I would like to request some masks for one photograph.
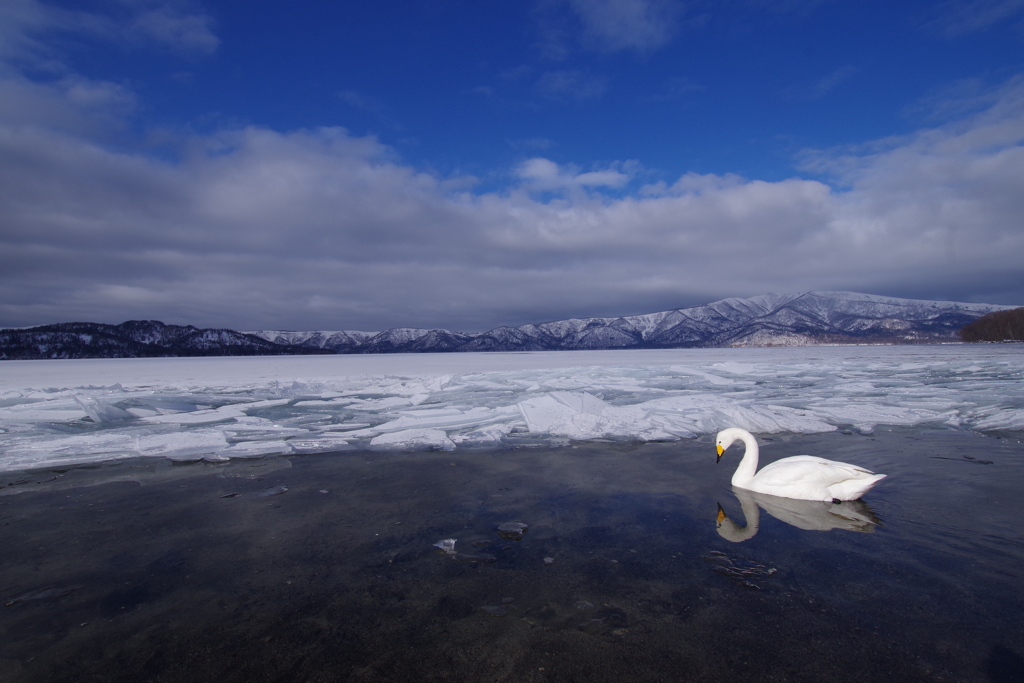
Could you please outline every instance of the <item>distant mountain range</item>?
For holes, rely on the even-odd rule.
[[[731,298],[704,305],[636,316],[573,319],[494,329],[477,335],[441,329],[394,328],[381,332],[331,331],[300,332],[271,330],[241,332],[170,325],[154,321],[130,321],[116,326],[94,323],[65,323],[29,328],[0,330],[0,359],[310,354],[323,353],[394,353],[524,351],[814,345],[834,343],[928,343],[958,341],[957,331],[986,313],[1015,308],[1010,306],[912,300],[846,292],[812,292],[789,295],[768,294],[748,299]]]
[[[129,321],[118,325],[94,323],[64,323],[19,329],[0,329],[0,359],[113,358],[134,357],[283,355],[304,354],[328,354],[332,351],[296,345],[283,345],[270,342],[257,336],[224,329],[199,329],[192,326],[166,325],[158,321]]]

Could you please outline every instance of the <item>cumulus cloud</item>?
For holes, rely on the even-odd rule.
[[[97,130],[134,110],[134,95],[122,86],[55,68],[48,82],[31,81],[10,68],[0,72],[0,327],[74,320],[110,322],[141,318],[241,329],[379,329],[395,326],[439,326],[468,331],[575,316],[634,314],[771,291],[846,289],[883,294],[1024,304],[1020,256],[1024,249],[1024,81],[1014,80],[989,93],[972,92],[972,107],[954,121],[855,149],[821,150],[803,156],[806,177],[770,182],[730,175],[695,174],[638,185],[651,174],[633,160],[583,167],[533,155],[510,170],[502,190],[475,191],[475,178],[445,176],[416,168],[374,137],[353,135],[341,127],[281,131],[255,126],[182,136],[178,149],[159,155],[105,144]],[[209,22],[175,23],[185,6],[143,2],[127,4],[137,19],[161,7],[170,9],[147,28],[122,18],[117,25],[140,31],[163,31],[168,40],[200,52],[216,46],[201,37]],[[31,0],[13,0],[2,10],[41,35],[56,21]],[[25,41],[0,45],[2,58],[44,64],[45,47]],[[358,92],[339,95],[354,106],[377,106]]]
[[[829,150],[807,158],[808,170],[832,177],[834,185],[798,177],[776,183],[738,177],[695,174],[630,190],[635,175],[625,163],[586,171],[539,157],[521,163],[502,192],[473,193],[455,179],[415,170],[378,141],[335,128],[282,132],[253,127],[194,137],[179,162],[111,151],[68,132],[0,128],[0,318],[6,326],[79,319],[118,321],[133,317],[241,328],[261,327],[378,329],[393,326],[439,326],[467,330],[573,316],[642,313],[738,295],[813,289],[847,289],[897,295],[980,300],[1021,296],[1019,254],[1024,253],[1024,86],[1014,82],[999,92],[995,106],[968,119],[862,150]]]
[[[538,157],[523,162],[516,170],[516,176],[524,181],[528,188],[543,191],[585,188],[621,188],[631,180],[631,174],[615,168],[610,168],[582,173],[574,168],[560,168],[558,164],[547,159]],[[618,164],[627,171],[632,171],[637,164]]]
[[[31,125],[86,132],[120,124],[137,106],[136,94],[123,84],[83,76],[68,65],[62,52],[65,37],[74,35],[76,42],[84,39],[99,40],[140,50],[167,49],[186,56],[204,56],[215,50],[220,41],[212,32],[212,20],[208,15],[190,10],[185,2],[178,0],[126,0],[99,6],[105,12],[72,10],[32,0],[6,0],[0,3],[0,121],[12,125]],[[31,80],[25,73],[35,74]]]

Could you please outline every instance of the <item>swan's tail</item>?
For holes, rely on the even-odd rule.
[[[871,474],[862,478],[850,479],[840,482],[829,487],[829,492],[834,498],[844,501],[855,500],[859,499],[864,495],[880,481],[888,475],[882,474]]]

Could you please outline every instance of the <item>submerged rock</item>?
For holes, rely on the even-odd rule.
[[[761,579],[769,577],[776,573],[777,569],[751,560],[732,558],[720,551],[712,551],[701,558],[708,562],[714,564],[713,571],[726,577],[742,587],[752,590],[762,590],[760,585],[753,583],[750,579]]]
[[[498,533],[503,538],[514,540],[520,540],[524,534],[528,531],[528,525],[520,522],[509,522],[498,525]]]

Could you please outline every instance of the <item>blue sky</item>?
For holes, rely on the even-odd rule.
[[[117,322],[133,318],[240,329],[381,329],[398,326],[439,327],[468,331],[562,318],[635,314],[769,292],[839,289],[906,297],[1024,305],[1024,2],[1017,0],[906,1],[738,0],[728,3],[667,0],[383,0],[376,3],[141,0],[3,0],[0,11],[0,327],[74,320]]]

